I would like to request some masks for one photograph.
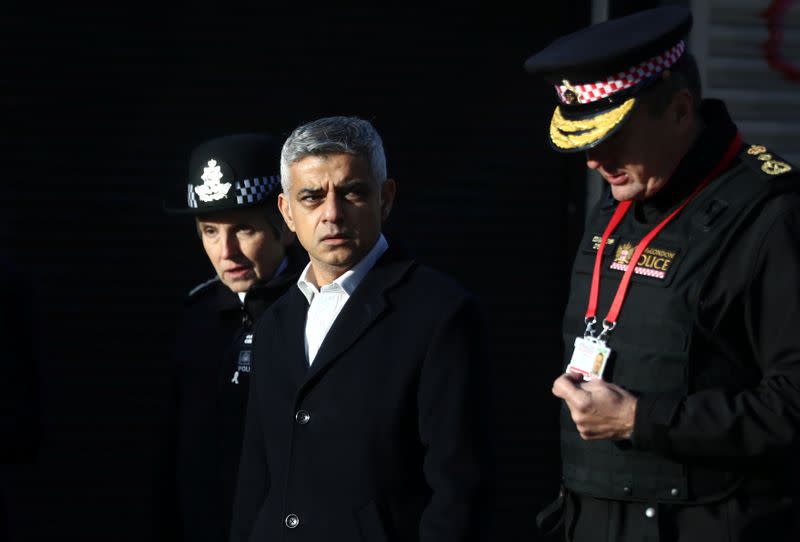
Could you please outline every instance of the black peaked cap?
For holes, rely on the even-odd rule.
[[[599,80],[624,70],[663,52],[687,35],[692,25],[692,15],[690,9],[679,6],[664,6],[637,12],[627,16],[598,23],[557,39],[544,49],[527,59],[524,66],[529,73],[542,75],[548,82],[557,83],[565,79],[577,83]]]

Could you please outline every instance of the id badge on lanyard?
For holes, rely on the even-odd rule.
[[[575,337],[574,350],[568,367],[568,371],[575,372],[582,374],[585,380],[590,380],[593,378],[601,378],[605,369],[606,363],[612,352],[605,342],[592,337]]]

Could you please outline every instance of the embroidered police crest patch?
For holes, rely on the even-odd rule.
[[[641,255],[633,271],[635,274],[663,280],[667,277],[667,274],[677,255],[677,251],[648,246]],[[636,246],[629,242],[624,242],[618,246],[613,259],[609,267],[615,270],[624,272],[635,252]]]

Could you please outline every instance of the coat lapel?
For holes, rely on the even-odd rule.
[[[281,328],[276,336],[285,338],[286,349],[280,356],[291,381],[294,385],[294,389],[299,389],[307,377],[308,369],[305,353],[305,345],[304,338],[306,317],[308,309],[307,300],[296,286],[290,293],[291,298],[276,314],[275,322]]]
[[[388,307],[386,293],[400,281],[414,264],[413,260],[400,258],[400,254],[389,249],[369,272],[342,309],[322,343],[315,359],[307,374],[306,385],[320,377],[353,343],[357,341]]]

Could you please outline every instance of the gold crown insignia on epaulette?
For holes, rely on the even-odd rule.
[[[751,145],[747,151],[747,155],[755,156],[762,162],[761,169],[764,173],[771,175],[779,175],[787,172],[791,170],[792,166],[782,161],[775,159],[772,154],[767,152],[767,148],[761,145]]]

